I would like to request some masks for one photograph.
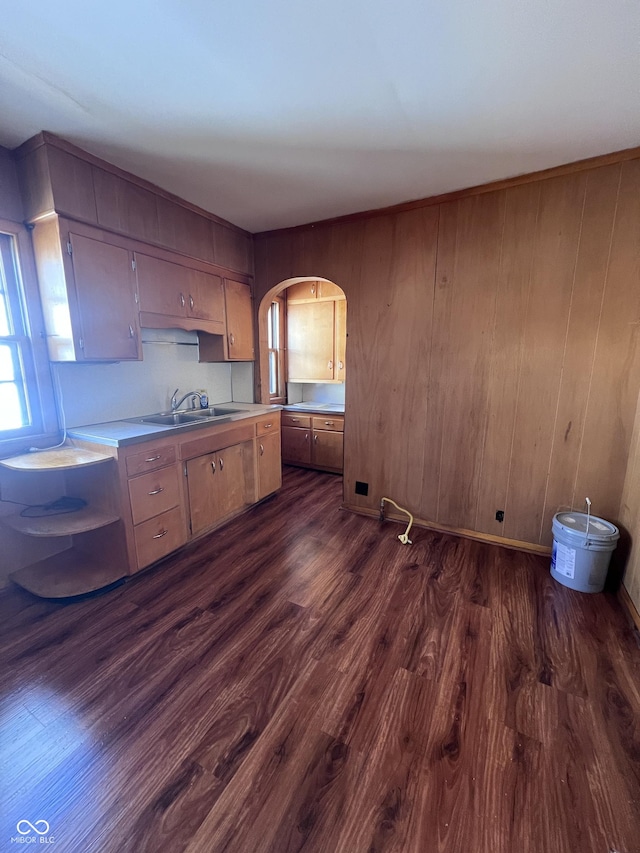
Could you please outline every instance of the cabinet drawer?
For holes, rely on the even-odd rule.
[[[289,426],[309,429],[311,426],[311,416],[304,416],[283,412],[282,415],[282,426]]]
[[[326,430],[344,432],[344,417],[317,417],[313,417],[313,430]]]
[[[181,546],[187,540],[180,507],[176,507],[156,517],[137,525],[134,529],[135,542],[138,570],[152,563]]]
[[[146,450],[133,454],[126,459],[126,468],[128,476],[132,476],[166,466],[176,461],[176,450],[175,446],[168,446],[159,448],[151,446]]]
[[[280,412],[278,411],[271,415],[262,417],[261,419],[256,422],[256,435],[258,436],[278,431],[280,427]]]
[[[160,514],[178,505],[180,501],[178,474],[175,465],[167,468],[157,470],[132,479],[128,483],[133,521],[134,525]]]

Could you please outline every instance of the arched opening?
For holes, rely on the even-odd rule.
[[[316,283],[320,286],[325,283],[335,293],[341,293],[344,297],[344,303],[346,307],[346,295],[341,286],[330,280],[322,277],[308,276],[301,276],[287,279],[280,282],[269,290],[263,297],[258,308],[257,320],[258,324],[258,353],[256,377],[256,401],[267,404],[272,402],[270,391],[270,345],[269,312],[276,297],[283,296],[285,291],[292,286],[307,283]],[[347,321],[345,311],[345,326]]]

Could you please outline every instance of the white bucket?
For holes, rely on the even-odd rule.
[[[554,537],[551,564],[551,575],[558,582],[572,589],[583,592],[596,593],[603,589],[612,552],[615,550],[619,534],[618,528],[606,520],[580,512],[567,511],[555,514],[552,527]]]

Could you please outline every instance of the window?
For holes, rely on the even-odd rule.
[[[268,310],[267,317],[269,372],[269,394],[271,403],[285,402],[286,395],[285,382],[284,337],[284,300],[280,297],[275,297]]]
[[[33,273],[29,266],[31,255],[30,243],[23,227],[0,221],[0,454],[5,455],[22,450],[36,438],[57,431],[48,361],[42,337],[38,334],[32,336],[31,319],[35,319],[40,327],[40,308]],[[21,264],[24,255],[29,273],[30,292],[26,293]]]

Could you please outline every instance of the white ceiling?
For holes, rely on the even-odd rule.
[[[202,0],[111,0],[100,4],[79,0],[34,0],[4,4],[0,32],[0,144],[12,148],[44,128],[252,231],[287,226],[432,195],[640,144],[640,2],[636,0],[445,0],[229,0],[225,3]]]

